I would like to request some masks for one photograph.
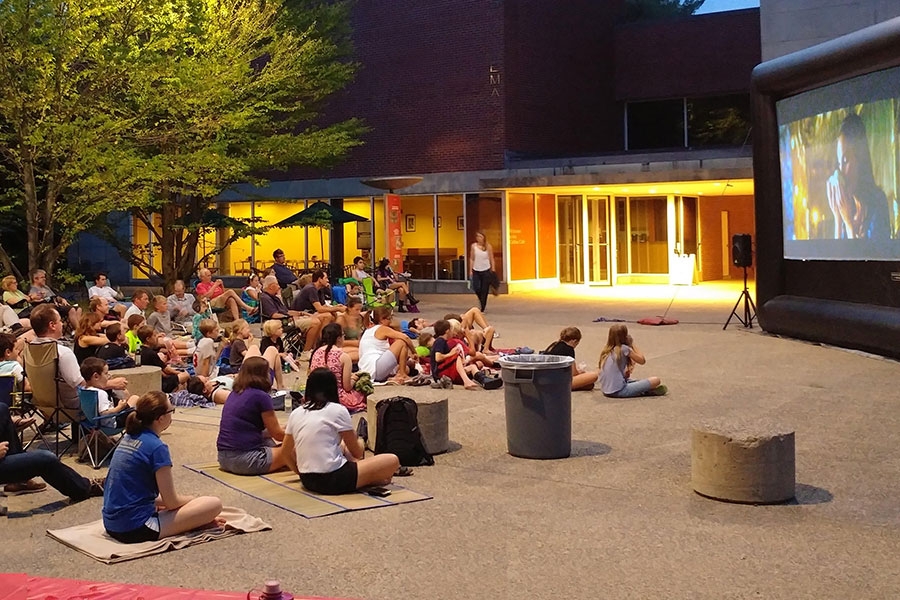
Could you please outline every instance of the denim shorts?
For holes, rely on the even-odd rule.
[[[263,447],[249,451],[218,451],[218,462],[222,470],[239,475],[258,475],[268,473],[273,462],[271,447]]]
[[[605,396],[617,398],[627,398],[643,396],[652,389],[649,379],[644,379],[640,380],[627,380],[625,387],[614,393],[604,394]]]

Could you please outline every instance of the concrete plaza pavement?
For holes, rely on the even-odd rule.
[[[900,414],[896,384],[900,369],[898,362],[746,330],[737,323],[722,331],[741,286],[728,283],[688,287],[636,286],[586,290],[578,287],[489,298],[488,316],[502,334],[498,346],[546,347],[564,326],[577,325],[585,336],[577,351],[578,360],[595,365],[610,323],[592,322],[597,317],[625,319],[636,342],[649,359],[636,376],[659,375],[671,390],[667,397],[620,400],[606,398],[597,391],[573,393],[573,457],[539,462],[515,458],[506,453],[503,391],[449,390],[451,451],[399,483],[435,497],[428,501],[307,520],[234,491],[179,466],[174,470],[179,491],[214,495],[269,522],[274,529],[117,565],[104,566],[47,538],[44,531],[98,519],[102,502],[95,498],[69,507],[55,491],[8,499],[11,515],[0,524],[2,570],[62,577],[240,591],[274,576],[296,595],[373,599],[656,598],[894,598],[900,596]],[[746,420],[764,418],[796,428],[797,500],[784,506],[751,506],[722,503],[697,496],[690,487],[690,431],[692,424],[715,418]],[[164,435],[176,464],[215,460],[215,428],[176,422]],[[472,306],[473,296],[423,296],[423,316],[431,319]],[[676,326],[650,327],[632,323],[638,318],[663,314],[671,301],[667,316],[681,320]],[[417,388],[392,388],[391,392],[415,397]]]

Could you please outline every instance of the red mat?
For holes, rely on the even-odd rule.
[[[195,600],[244,600],[248,598],[247,592],[222,592],[161,587],[135,584],[112,583],[39,577],[22,574],[0,573],[0,600]],[[329,600],[319,597],[295,596],[295,600]],[[259,598],[258,591],[249,598]]]

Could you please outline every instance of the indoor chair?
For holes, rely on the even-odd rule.
[[[78,393],[83,417],[78,423],[84,445],[87,460],[94,469],[99,469],[112,455],[121,440],[124,426],[118,427],[116,423],[118,417],[126,415],[134,410],[131,406],[113,415],[99,415],[99,397],[97,391],[79,388]]]

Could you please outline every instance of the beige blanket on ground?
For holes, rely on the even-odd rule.
[[[105,531],[102,520],[58,530],[47,530],[48,536],[103,563],[111,564],[158,554],[171,550],[178,550],[193,545],[213,541],[241,533],[249,533],[271,529],[270,525],[238,508],[225,507],[220,515],[227,521],[224,529],[198,530],[160,540],[134,544],[123,544],[110,537]]]

